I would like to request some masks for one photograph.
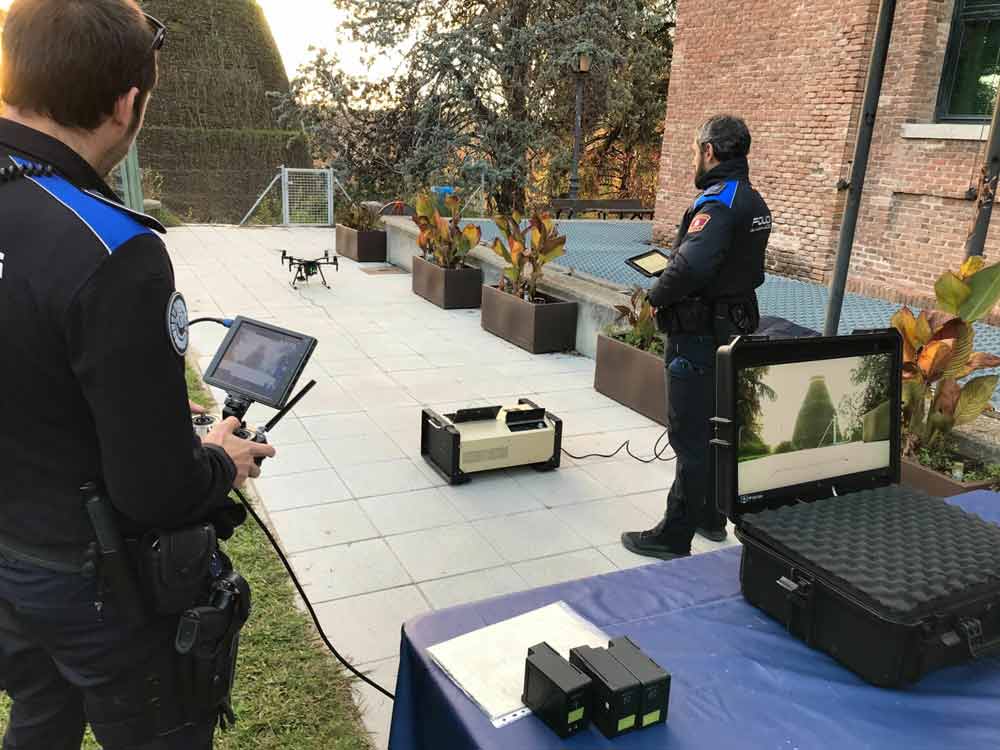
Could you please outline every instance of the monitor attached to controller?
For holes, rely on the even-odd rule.
[[[316,346],[315,338],[247,318],[236,317],[204,376],[204,382],[226,391],[232,399],[227,398],[227,408],[232,400],[246,403],[247,408],[253,401],[280,410],[285,404]],[[241,418],[243,414],[233,414]]]

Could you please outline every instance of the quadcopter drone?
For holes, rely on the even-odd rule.
[[[303,259],[292,257],[287,251],[282,250],[281,260],[283,264],[287,261],[288,267],[292,274],[290,284],[293,289],[297,289],[296,284],[300,282],[308,283],[311,278],[317,275],[321,278],[322,284],[325,288],[330,289],[322,269],[324,265],[333,265],[339,273],[339,261],[336,255],[331,259],[329,250],[325,251],[323,257],[318,259]]]

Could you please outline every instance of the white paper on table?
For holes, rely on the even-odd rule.
[[[608,636],[561,601],[438,644],[427,649],[431,658],[487,715],[496,727],[504,726],[531,713],[521,701],[524,682],[525,662],[528,648],[544,641],[565,658],[569,658],[569,650],[578,646],[605,647],[608,643]]]

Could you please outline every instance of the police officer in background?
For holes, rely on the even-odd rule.
[[[701,193],[684,215],[675,243],[672,261],[647,295],[657,314],[658,327],[667,337],[665,354],[668,412],[668,434],[677,459],[676,475],[668,497],[666,515],[652,530],[622,533],[622,545],[637,554],[666,559],[688,556],[695,531],[714,541],[726,540],[726,519],[715,509],[711,484],[710,419],[714,415],[715,351],[736,335],[754,333],[760,321],[755,291],[764,281],[764,260],[773,218],[765,202],[749,181],[748,156],[752,135],[743,120],[730,116],[714,116],[703,125],[695,138],[695,184]]]
[[[210,749],[218,706],[185,706],[185,687],[178,684],[174,643],[179,618],[128,614],[118,592],[110,589],[92,545],[95,537],[79,488],[90,481],[103,484],[128,538],[210,520],[220,538],[227,538],[246,512],[228,499],[229,489],[260,473],[253,459],[275,454],[271,447],[235,438],[236,420],[227,420],[202,442],[193,434],[185,386],[186,312],[156,220],[125,209],[103,179],[135,142],[154,85],[165,28],[142,12],[135,0],[15,0],[3,30],[2,91],[5,106],[0,124],[0,499],[0,686],[13,700],[2,748],[13,750],[77,750],[87,721],[104,749]]]

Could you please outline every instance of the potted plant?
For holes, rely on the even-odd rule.
[[[444,309],[479,308],[481,299],[482,270],[465,265],[465,257],[481,242],[481,231],[478,226],[469,225],[462,229],[459,224],[461,216],[460,200],[452,194],[446,198],[445,205],[451,212],[451,218],[443,217],[435,201],[425,193],[417,201],[414,221],[420,229],[418,241],[422,256],[413,258],[412,275],[413,292]]]
[[[369,207],[353,203],[338,221],[336,227],[336,250],[338,255],[359,262],[386,262],[386,234],[381,228],[381,220],[377,213]]]
[[[903,453],[902,476],[904,483],[938,496],[949,496],[973,489],[991,486],[997,479],[997,469],[960,455],[956,451],[952,431],[954,427],[973,422],[987,409],[1000,379],[998,375],[969,376],[980,370],[1000,366],[1000,356],[974,351],[974,322],[988,314],[1000,299],[1000,263],[986,268],[981,257],[972,257],[964,263],[958,273],[947,272],[940,277],[935,286],[937,309],[915,315],[905,306],[893,316],[892,323],[903,337]]]
[[[548,213],[533,215],[529,223],[530,243],[521,228],[521,216],[497,216],[494,221],[506,242],[497,237],[492,244],[493,251],[507,262],[497,287],[483,285],[482,290],[482,328],[532,353],[546,353],[574,349],[576,336],[577,304],[556,299],[537,291],[545,265],[564,254],[566,238],[558,233],[554,221]]]
[[[599,392],[661,424],[666,425],[667,409],[665,388],[664,343],[656,327],[654,312],[643,289],[636,287],[629,296],[628,304],[615,305],[618,316],[614,324],[598,335],[594,388]]]

